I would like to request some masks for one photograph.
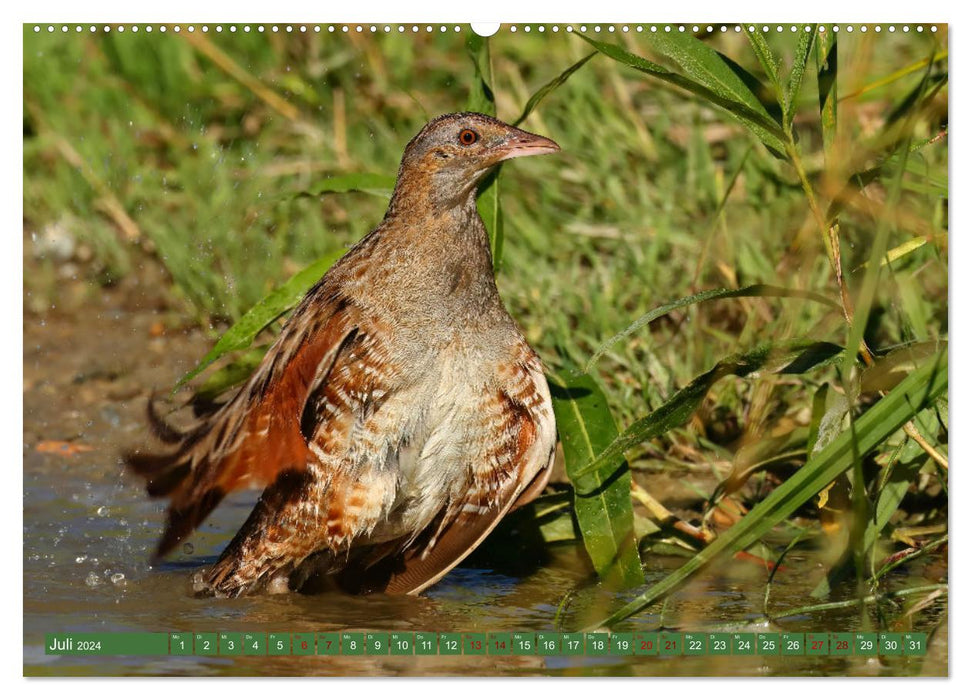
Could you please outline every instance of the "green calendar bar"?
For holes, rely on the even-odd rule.
[[[392,632],[389,640],[391,655],[414,655],[414,634],[409,632]]]
[[[774,632],[770,633],[672,632],[460,632],[351,631],[347,632],[305,633],[265,632],[85,633],[45,634],[45,652],[49,655],[80,656],[212,656],[233,657],[338,655],[355,656],[429,656],[630,656],[653,657],[693,656],[862,656],[903,657],[922,656],[927,653],[928,634],[919,632]]]
[[[708,654],[707,643],[707,635],[699,633],[683,633],[683,646],[682,653],[687,656],[704,655]]]
[[[581,656],[585,654],[584,645],[584,635],[581,631],[577,633],[565,633],[561,635],[561,653],[565,656]]]
[[[334,632],[327,633],[318,633],[316,636],[316,653],[319,655],[339,655],[341,652],[341,634]]]
[[[731,636],[731,654],[740,656],[756,654],[756,635],[753,633],[733,633]]]
[[[806,654],[810,656],[824,656],[829,655],[829,634],[825,633],[807,633],[805,638],[806,650]]]
[[[213,656],[217,655],[217,635],[214,633],[196,633],[194,637],[194,650],[196,655]]]
[[[431,632],[415,632],[415,651],[416,655],[437,655],[439,646],[438,634]]]
[[[243,650],[242,633],[220,633],[218,642],[219,644],[219,654],[222,656],[234,656],[241,655]]]
[[[292,655],[299,656],[310,656],[315,654],[315,635],[312,633],[293,633],[292,638],[291,647],[292,651]],[[336,640],[336,635],[333,636]]]
[[[463,649],[465,655],[478,656],[487,654],[487,642],[485,633],[465,633],[463,640],[464,644]]]
[[[71,633],[67,634],[45,634],[45,655],[79,656],[163,655],[169,655],[170,635],[165,633]]]
[[[488,633],[488,655],[506,656],[513,654],[513,635],[510,633]]]
[[[513,646],[513,654],[518,655],[536,655],[536,637],[535,633],[516,632],[512,634]]]
[[[922,633],[909,632],[903,634],[903,654],[906,656],[921,656],[926,654],[927,650],[927,633]]]
[[[276,656],[288,656],[292,654],[291,637],[290,633],[269,633],[268,638],[268,645],[269,655]]]
[[[193,653],[193,635],[189,633],[173,633],[169,635],[169,655],[180,655],[191,656]]]
[[[364,633],[350,632],[341,633],[340,640],[340,653],[343,655],[363,655],[365,652],[365,637]]]
[[[644,656],[655,656],[659,654],[660,642],[660,635],[657,633],[647,633],[639,632],[634,634],[634,654]]]

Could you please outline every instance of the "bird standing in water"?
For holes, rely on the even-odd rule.
[[[348,591],[416,594],[435,583],[472,551],[513,507],[529,501],[545,487],[551,469],[556,437],[550,396],[539,359],[503,306],[496,287],[487,233],[476,209],[476,188],[485,174],[502,160],[559,151],[556,143],[479,113],[447,114],[428,123],[406,147],[389,207],[381,224],[357,244],[308,292],[251,378],[231,401],[191,428],[177,431],[148,410],[156,435],[171,446],[164,454],[128,454],[130,468],[145,478],[150,496],[170,498],[166,528],[156,554],[162,557],[191,533],[231,490],[256,487],[265,489],[248,519],[216,563],[198,578],[198,591],[233,597],[260,590],[296,590],[315,580],[334,579]]]

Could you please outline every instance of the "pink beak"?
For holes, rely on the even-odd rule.
[[[514,128],[503,144],[495,149],[497,155],[496,162],[502,161],[517,157],[547,154],[560,151],[559,145],[551,139]]]

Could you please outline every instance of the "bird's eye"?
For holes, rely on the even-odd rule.
[[[468,146],[474,144],[478,140],[479,136],[476,132],[470,129],[463,129],[459,134],[459,140],[462,145]]]

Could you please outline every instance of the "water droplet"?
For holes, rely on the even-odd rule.
[[[90,572],[85,580],[85,584],[90,587],[95,587],[100,585],[101,581],[100,577],[96,573]]]
[[[96,512],[98,516],[103,517],[107,516],[108,514],[108,507],[103,505],[98,508]]]
[[[77,557],[76,556],[75,562],[80,564],[81,563],[85,562],[87,560],[87,556],[85,555],[81,555]]]
[[[112,574],[110,578],[111,582],[116,585],[124,585],[125,581],[125,576],[122,572],[117,572]]]
[[[190,542],[185,542],[182,548],[184,554],[189,555],[194,554],[194,547]]]

